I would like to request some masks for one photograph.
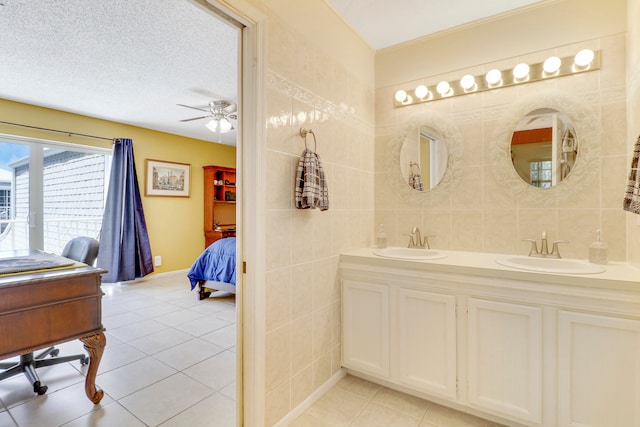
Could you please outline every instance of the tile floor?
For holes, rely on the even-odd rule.
[[[425,400],[384,387],[372,383],[353,376],[348,375],[315,403],[288,427],[433,427],[501,427],[501,425],[438,405]]]
[[[235,427],[235,297],[229,296],[198,301],[195,291],[191,293],[185,273],[154,277],[128,285],[103,285],[103,322],[106,329],[107,344],[95,383],[106,392],[101,404],[93,405],[84,394],[84,369],[76,362],[39,369],[40,378],[49,388],[44,396],[36,396],[23,374],[0,382],[0,427],[139,427],[150,426],[173,427]],[[291,427],[336,427],[343,426],[494,427],[498,425],[427,402],[348,375],[292,423]],[[81,342],[75,341],[60,345],[61,354],[75,354],[83,351]]]
[[[191,292],[185,272],[152,278],[127,285],[103,285],[103,323],[106,329],[107,344],[95,383],[106,393],[99,405],[93,405],[84,394],[84,369],[76,362],[38,369],[39,377],[49,388],[45,395],[37,397],[25,376],[21,375],[0,382],[0,427],[82,427],[197,426],[226,427],[235,426],[235,338],[235,298],[231,296],[199,301],[195,291]],[[61,354],[83,353],[82,342],[75,341],[60,345]]]

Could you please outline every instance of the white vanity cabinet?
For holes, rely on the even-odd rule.
[[[559,388],[559,412],[560,426],[640,426],[640,320],[565,311],[560,311],[558,320],[559,332],[558,382]]]
[[[542,379],[542,308],[533,306],[472,298],[468,299],[467,330],[468,399],[470,404],[482,410],[537,424],[541,423]]]
[[[456,371],[457,349],[456,336],[456,296],[399,287],[394,290],[396,304],[392,304],[392,351],[397,381],[402,385],[424,392],[453,399],[457,397],[456,383],[457,379]]]
[[[342,349],[344,365],[364,373],[374,375],[380,378],[389,378],[389,333],[389,290],[387,286],[348,280],[344,280],[342,284],[342,293],[343,309],[342,313],[343,337]]]
[[[454,252],[445,259],[425,262],[381,259],[365,249],[341,256],[340,273],[342,288],[342,363],[351,373],[441,404],[510,426],[563,427],[640,427],[640,284],[638,270],[610,265],[606,274],[574,276],[543,274],[517,271],[486,262],[487,267],[471,265],[468,256],[457,262]]]

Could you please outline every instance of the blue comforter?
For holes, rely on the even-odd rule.
[[[208,280],[229,283],[235,285],[236,281],[236,237],[230,237],[218,240],[205,249],[201,255],[195,261],[188,273],[188,277],[191,283],[191,289],[193,290],[199,280]]]

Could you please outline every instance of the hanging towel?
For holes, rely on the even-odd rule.
[[[640,174],[638,170],[640,161],[640,136],[635,144],[634,150],[626,193],[623,204],[623,209],[633,213],[640,214]]]
[[[411,172],[409,179],[409,185],[414,189],[419,191],[423,191],[423,181],[421,175],[416,173]]]
[[[305,148],[301,155],[298,165],[296,179],[295,199],[296,203],[296,208],[301,209],[318,208],[322,211],[328,210],[329,206],[327,181],[318,155],[309,149]]]

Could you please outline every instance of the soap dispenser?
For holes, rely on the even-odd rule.
[[[601,241],[601,230],[596,230],[596,240],[589,247],[589,262],[599,264],[607,264],[608,252],[608,245]]]
[[[386,234],[384,230],[384,225],[380,224],[379,228],[379,232],[377,236],[376,242],[377,248],[385,248],[387,245],[387,239]]]

